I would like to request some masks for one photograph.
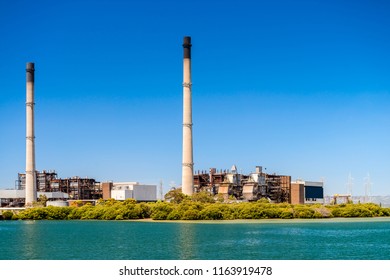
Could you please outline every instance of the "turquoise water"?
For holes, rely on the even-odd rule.
[[[251,221],[231,222],[176,222],[104,221],[0,221],[0,259],[5,260],[21,259],[60,260],[121,260],[180,259],[184,260],[233,259],[241,259],[254,260],[258,259],[279,260],[347,260],[351,259],[364,260],[390,260],[390,219],[340,219],[300,221],[296,220],[284,222],[267,221],[255,222]]]

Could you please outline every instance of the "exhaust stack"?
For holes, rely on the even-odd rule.
[[[26,64],[26,188],[26,194],[25,207],[31,207],[33,203],[37,200],[36,182],[35,161],[35,145],[34,122],[34,70],[34,63],[30,62]]]
[[[183,42],[183,49],[184,53],[183,62],[183,143],[182,178],[182,193],[189,195],[193,195],[193,152],[192,129],[192,93],[191,70],[191,37],[185,36]]]

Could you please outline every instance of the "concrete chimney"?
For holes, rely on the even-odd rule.
[[[34,70],[34,63],[29,62],[26,66],[26,188],[26,198],[25,203],[26,207],[31,207],[33,202],[37,200],[36,182],[35,161],[35,145],[34,122]]]
[[[183,48],[184,53],[183,64],[183,150],[182,173],[182,193],[189,195],[193,195],[193,152],[192,129],[192,93],[191,70],[191,37],[184,37]]]

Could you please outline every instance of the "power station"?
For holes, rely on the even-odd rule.
[[[195,192],[206,191],[212,194],[221,196],[226,200],[232,197],[239,200],[255,201],[265,197],[273,202],[287,202],[295,204],[300,204],[308,202],[323,202],[323,184],[316,182],[291,182],[291,176],[264,173],[261,166],[256,166],[256,171],[249,174],[239,174],[235,165],[229,170],[218,170],[214,168],[210,168],[209,172],[199,171],[194,175],[193,147],[192,96],[191,49],[191,37],[185,35],[183,42],[183,116],[182,129],[183,133],[182,144],[182,184],[181,189],[183,194],[191,195]],[[24,203],[26,207],[31,207],[37,200],[37,192],[45,195],[53,200],[90,200],[114,198],[118,200],[132,198],[142,201],[155,201],[157,197],[157,186],[142,184],[135,182],[105,182],[101,183],[92,178],[82,178],[78,176],[62,179],[57,177],[56,171],[37,171],[35,163],[34,103],[34,82],[35,68],[34,63],[30,62],[26,64],[26,168],[25,173],[19,173],[16,188],[12,190],[0,191],[0,201],[2,205],[14,203],[20,204]]]

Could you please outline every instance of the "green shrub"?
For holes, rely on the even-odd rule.
[[[214,197],[213,196],[210,192],[204,191],[196,193],[195,193],[191,196],[191,200],[196,202],[207,203],[215,203]]]
[[[372,203],[369,203],[361,205],[368,210],[374,215],[372,216],[376,216],[378,217],[383,215],[383,213],[382,209],[379,205]]]
[[[181,220],[182,218],[182,213],[176,209],[172,211],[168,214],[168,215],[166,219],[169,220]]]
[[[40,220],[47,219],[47,213],[46,208],[42,208],[40,207],[38,208],[29,208],[19,212],[17,216],[18,219],[27,220]]]
[[[125,205],[134,204],[132,205],[137,204],[137,201],[135,199],[129,198],[125,200],[121,203]]]
[[[381,216],[390,216],[390,208],[382,208],[381,211],[382,215],[381,213]]]
[[[281,214],[284,210],[278,207],[273,207],[271,208],[267,208],[263,210],[263,212],[266,218],[279,218]]]
[[[186,198],[179,203],[160,202],[154,203],[138,203],[133,199],[128,199],[124,201],[118,201],[113,199],[105,200],[99,200],[96,206],[89,204],[84,205],[80,207],[57,207],[53,206],[43,207],[29,208],[14,214],[10,211],[3,211],[3,219],[27,219],[36,220],[49,219],[56,220],[77,219],[122,220],[151,218],[155,220],[216,220],[239,219],[258,219],[279,218],[283,219],[302,218],[358,217],[371,217],[390,216],[390,208],[383,208],[378,205],[372,203],[362,204],[344,204],[324,206],[319,204],[311,205],[291,205],[287,203],[282,203],[278,204],[270,203],[266,200],[256,202],[224,203],[207,202],[201,202],[203,198],[207,197],[206,201],[209,199],[208,193],[202,193],[198,199],[192,200]]]
[[[139,207],[141,211],[141,215],[140,218],[150,218],[151,212],[151,207],[149,203],[140,203],[136,205],[138,206],[136,207]]]
[[[97,214],[95,218],[100,219],[98,218],[105,220],[112,220],[116,219],[118,215],[120,215],[119,211],[117,209],[113,208],[105,208],[107,209],[101,208],[99,212],[101,212],[101,215],[99,215],[100,213],[98,215]]]
[[[170,190],[167,194],[165,194],[164,198],[167,200],[171,201],[173,203],[181,203],[184,201],[190,200],[190,197],[187,195],[183,194],[181,189],[172,189],[174,190]]]
[[[153,206],[152,208],[150,217],[154,220],[166,220],[169,214],[174,210],[174,206],[172,204],[165,202],[159,202],[154,205]]]
[[[263,219],[268,218],[267,213],[267,212],[263,210],[265,209],[259,208],[256,207],[251,210],[251,213],[252,219]]]
[[[115,218],[115,220],[124,220],[123,215],[122,214],[118,214]]]
[[[330,209],[332,216],[337,217],[343,217],[345,216],[344,211],[344,210],[338,207],[334,207],[330,208]]]
[[[199,218],[199,211],[195,209],[190,209],[186,210],[183,214],[181,218],[183,219],[181,220],[198,220]]]
[[[285,210],[281,211],[279,217],[282,219],[290,219],[294,218],[294,214],[292,209],[283,209]]]
[[[260,198],[258,201],[257,199],[257,203],[260,203],[269,204],[270,202],[267,198],[264,197]]]
[[[85,206],[77,207],[69,207],[70,209],[70,213],[69,213],[67,218],[72,220],[76,220],[81,219],[84,213],[92,210],[93,206],[89,205],[83,205]]]
[[[139,219],[141,210],[135,207],[137,205],[130,203],[125,203],[127,204],[122,204],[117,210],[117,215],[122,215],[123,219]]]
[[[12,211],[7,210],[3,212],[2,213],[2,218],[5,220],[10,220],[12,219],[14,215]]]
[[[68,207],[63,207],[49,206],[45,208],[46,212],[46,219],[55,220],[64,220],[68,219],[68,216],[71,211],[72,210]]]
[[[306,206],[300,206],[302,205],[294,207],[293,212],[294,210],[294,217],[297,218],[305,219],[308,218],[313,218],[315,213],[316,212],[312,209]]]
[[[363,206],[364,207],[349,207],[349,208],[347,212],[346,211],[347,217],[373,217],[373,213],[370,210]]]
[[[253,219],[253,213],[252,209],[251,204],[247,203],[240,203],[242,204],[237,204],[236,208],[237,218],[240,219]]]
[[[370,210],[370,206],[368,206],[364,204],[350,204],[342,206],[340,205],[333,206],[329,209],[331,209],[331,214],[335,217],[371,217],[375,216],[373,212]],[[374,208],[374,212],[378,213],[379,215],[379,208],[377,212]],[[381,211],[382,211],[383,214],[383,208]]]
[[[216,205],[209,205],[202,210],[201,210],[199,214],[199,218],[203,220],[222,220],[224,215],[220,208],[218,204],[214,204]]]

